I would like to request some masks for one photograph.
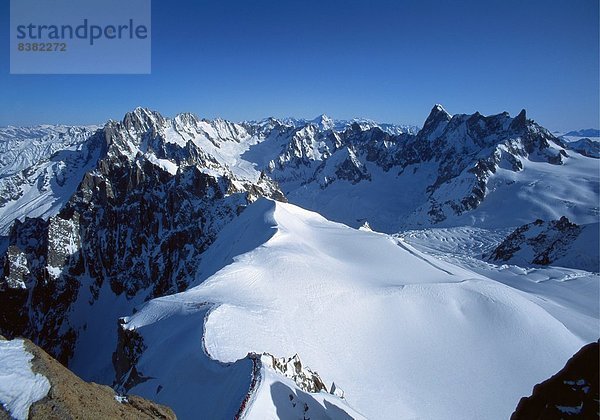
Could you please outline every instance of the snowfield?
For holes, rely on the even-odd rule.
[[[351,420],[362,420],[366,418],[348,406],[344,400],[324,392],[316,393],[310,393],[300,390],[293,381],[282,376],[268,367],[261,367],[261,381],[260,386],[250,402],[249,408],[243,417],[248,420],[281,419],[301,419],[305,415],[312,419]]]
[[[182,293],[152,300],[126,321],[125,328],[141,334],[147,347],[137,366],[140,373],[151,378],[130,391],[172,406],[180,418],[188,418],[195,412],[211,413],[225,394],[230,400],[229,416],[247,389],[251,368],[246,354],[267,352],[278,357],[298,354],[306,366],[319,373],[329,389],[333,381],[346,392],[344,401],[325,393],[309,394],[313,414],[318,412],[317,404],[329,415],[390,419],[399,418],[508,418],[521,397],[531,393],[533,385],[553,375],[583,344],[598,337],[598,313],[590,313],[590,305],[569,305],[548,310],[553,301],[543,306],[537,289],[521,290],[490,278],[484,270],[474,270],[421,252],[401,239],[363,230],[352,229],[295,206],[262,199],[248,207],[241,216],[223,230],[201,260],[195,286]],[[252,419],[294,416],[292,400],[307,398],[283,378],[263,373],[243,414]],[[572,297],[598,295],[598,276],[591,276],[581,283],[577,277],[562,283]]]
[[[100,126],[69,127],[65,126],[39,126],[30,128],[0,127],[0,235],[7,235],[14,220],[29,217],[48,217],[56,214],[74,193],[85,172],[91,170],[97,162],[100,151],[100,141],[89,140]]]
[[[31,362],[33,355],[26,350],[22,339],[8,340],[0,340],[0,403],[10,414],[14,418],[18,420],[24,420],[28,418],[29,410],[31,404],[44,398],[48,393],[50,389],[50,384],[48,380],[45,376],[33,372],[31,368]]]
[[[450,262],[512,287],[539,305],[562,322],[569,329],[588,343],[597,340],[600,333],[600,325],[598,321],[600,310],[600,277],[597,272],[592,272],[553,265],[547,266],[520,266],[512,264],[495,264],[482,260],[482,254],[488,254],[494,248],[510,233],[511,229],[499,229],[491,230],[467,227],[426,229],[405,232],[397,236],[428,255],[438,259]],[[587,244],[590,251],[596,246],[598,231],[595,239]],[[568,254],[574,258],[578,257],[577,250]],[[567,260],[567,255],[560,260]]]

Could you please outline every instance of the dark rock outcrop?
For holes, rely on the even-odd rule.
[[[515,411],[511,416],[511,420],[549,419],[596,419],[600,416],[599,375],[600,368],[599,363],[599,344],[597,342],[586,345],[569,360],[563,369],[549,379],[535,386],[532,395],[521,399]]]
[[[549,265],[555,263],[565,264],[565,266],[597,272],[599,270],[600,258],[598,254],[598,238],[597,225],[588,225],[580,226],[570,221],[567,217],[563,216],[559,220],[547,221],[539,219],[531,223],[518,227],[509,235],[488,255],[484,255],[489,261],[498,262],[506,262],[521,265]],[[578,238],[585,237],[584,232],[588,235],[589,244],[584,238],[581,244]]]

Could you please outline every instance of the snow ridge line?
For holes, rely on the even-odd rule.
[[[240,420],[245,419],[248,413],[248,409],[252,406],[251,402],[255,399],[256,391],[258,390],[263,378],[261,373],[261,369],[263,366],[259,355],[255,353],[248,353],[246,357],[251,360],[253,366],[251,374],[251,380],[250,385],[246,393],[234,418],[236,420]],[[206,323],[211,313],[220,305],[208,302],[202,302],[202,306],[208,306],[209,308],[206,313],[203,320],[203,331],[201,343],[203,351],[209,359],[222,365],[227,365],[227,364],[211,356],[206,346],[205,338],[206,332]]]
[[[240,420],[245,419],[248,413],[248,409],[252,406],[252,402],[253,402],[256,396],[256,392],[259,388],[260,384],[262,383],[263,377],[261,373],[263,365],[260,359],[260,355],[253,353],[248,353],[247,357],[252,361],[253,365],[252,375],[251,382],[249,389],[244,398],[237,413],[234,418],[236,420]]]
[[[429,260],[430,259],[425,258],[412,250],[407,246],[403,243],[401,239],[397,238],[397,239],[393,241],[397,244],[396,245],[403,249],[412,255],[422,260],[433,267],[449,275],[450,275],[454,276],[455,274],[438,266]]]
[[[278,359],[270,353],[265,352],[261,354],[253,352],[249,352],[245,357],[239,360],[249,359],[252,363],[252,368],[250,385],[241,403],[238,411],[234,418],[236,420],[241,420],[245,419],[256,398],[256,394],[264,379],[263,370],[268,368],[269,364],[262,361],[264,356],[272,359],[273,363],[272,370],[276,373],[284,378],[292,379],[301,390],[308,393],[312,393],[324,391],[329,394],[344,398],[344,391],[336,387],[334,381],[329,391],[319,375],[308,368],[303,368],[300,360],[298,354],[288,359],[284,358]],[[203,323],[202,348],[204,353],[209,359],[222,365],[228,365],[228,363],[223,362],[211,356],[205,344],[206,323],[211,313],[221,305],[208,302],[201,302],[198,307],[208,306],[209,308],[204,317]],[[299,383],[295,376],[289,376],[285,374],[285,366],[277,366],[278,361],[283,364],[289,363],[293,363],[297,374],[302,375],[310,375],[309,381],[313,381],[314,387],[312,389],[304,383]]]

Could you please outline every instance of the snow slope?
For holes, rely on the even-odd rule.
[[[203,321],[209,306],[196,302],[190,303],[184,302],[180,305],[167,308],[160,302],[154,303],[168,312],[161,314],[161,319],[156,319],[153,328],[143,328],[139,331],[148,347],[137,364],[137,369],[148,379],[129,390],[133,394],[144,396],[172,408],[179,419],[195,419],[201,413],[202,418],[233,418],[238,411],[251,384],[252,363],[248,358],[232,364],[223,364],[209,359],[203,349],[202,339]]]
[[[277,419],[298,419],[302,418],[319,419],[342,420],[361,420],[365,417],[349,407],[344,400],[324,392],[314,393],[309,393],[299,389],[293,381],[284,377],[268,367],[263,366],[260,373],[261,383],[254,395],[244,416],[245,419],[252,420]]]
[[[600,275],[583,270],[563,267],[557,262],[547,267],[533,266],[529,262],[524,266],[486,261],[487,256],[511,233],[513,229],[486,229],[466,227],[440,228],[418,230],[403,232],[397,236],[428,255],[455,264],[512,287],[545,309],[586,342],[596,341],[600,335],[600,326],[598,322],[600,311]],[[577,252],[570,252],[566,255],[577,259]]]
[[[18,420],[24,420],[28,418],[29,408],[35,402],[40,400],[46,396],[50,389],[50,384],[48,380],[45,376],[33,372],[31,368],[31,360],[34,356],[26,350],[22,339],[8,340],[0,340],[0,404],[10,413],[12,417]]]
[[[580,223],[594,223],[598,217],[597,201],[593,201],[598,195],[598,162],[582,156],[572,156],[560,171],[536,162],[525,162],[526,169],[518,173],[502,169],[492,176],[488,184],[489,192],[486,198],[478,208],[468,214],[450,217],[440,225],[449,226],[471,225],[488,228],[501,228],[525,224],[538,218],[555,219],[565,216]]]
[[[259,200],[223,231],[211,248],[230,255],[219,262],[203,260],[199,268],[198,285],[182,293],[153,300],[126,321],[126,329],[138,331],[160,331],[160,336],[146,341],[147,348],[142,358],[150,356],[167,364],[180,357],[175,347],[157,348],[170,340],[184,348],[202,339],[208,356],[224,363],[242,362],[248,352],[266,352],[278,356],[300,355],[301,359],[326,381],[333,381],[343,389],[348,403],[357,411],[370,418],[507,418],[522,395],[528,395],[533,385],[555,373],[585,342],[536,302],[536,298],[471,271],[426,255],[400,240],[368,231],[357,231],[290,204]],[[578,320],[597,329],[598,316]],[[205,303],[215,305],[204,319]],[[146,396],[142,384],[131,391]],[[170,322],[171,328],[158,328],[164,322]],[[244,241],[250,241],[250,250],[245,252]],[[205,327],[201,339],[202,318]]]
[[[102,138],[91,138],[99,127],[95,126],[87,126],[75,127],[46,125],[28,128],[6,127],[0,129],[0,234],[7,234],[14,220],[26,217],[48,217],[56,214],[75,191],[84,174],[95,166],[100,154]]]
[[[496,147],[501,157],[494,172],[488,175],[485,191],[485,197],[475,209],[458,214],[447,211],[447,218],[436,225],[440,227],[475,226],[485,228],[502,228],[518,226],[540,218],[546,220],[558,219],[563,215],[579,224],[595,223],[599,214],[598,199],[600,183],[600,167],[597,160],[571,151],[560,165],[550,164],[542,157],[540,152],[531,153],[528,157],[519,156],[518,160],[521,169],[515,170],[505,157],[509,155],[510,147],[506,144],[501,144]],[[466,194],[469,184],[466,172],[440,186],[431,197],[441,204],[449,197],[460,197]],[[428,206],[421,206],[405,219],[404,228],[429,227],[425,216]],[[549,143],[549,147],[543,150],[550,155],[559,155],[563,149],[554,143]],[[489,150],[484,149],[480,154],[485,155]]]

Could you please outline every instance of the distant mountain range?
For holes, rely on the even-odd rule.
[[[563,134],[563,136],[582,137],[600,137],[600,129],[580,129],[582,130],[577,130],[566,132],[568,133]]]
[[[539,218],[554,219],[563,215],[576,222],[590,223],[595,218],[596,204],[592,199],[597,179],[590,174],[597,162],[583,157],[598,157],[596,144],[564,143],[525,116],[524,111],[513,119],[506,113],[486,117],[479,114],[450,116],[441,106],[436,106],[417,135],[415,127],[381,125],[365,120],[336,122],[323,115],[312,121],[267,119],[257,122],[235,123],[223,120],[202,120],[191,114],[182,114],[170,120],[156,112],[141,108],[127,114],[123,122],[126,132],[120,154],[134,162],[151,164],[173,176],[181,169],[194,165],[204,172],[230,176],[238,182],[256,182],[262,174],[277,184],[289,201],[319,212],[331,219],[359,227],[367,219],[374,229],[392,233],[404,228],[439,225],[517,226]],[[96,132],[95,127],[37,127],[30,129],[0,128],[0,148],[6,151],[0,163],[0,232],[7,232],[13,220],[24,217],[53,215],[68,201],[87,172],[102,159],[103,145],[122,129],[111,122]],[[508,198],[523,210],[519,214],[506,210]],[[555,189],[572,191],[568,196],[557,197]]]

